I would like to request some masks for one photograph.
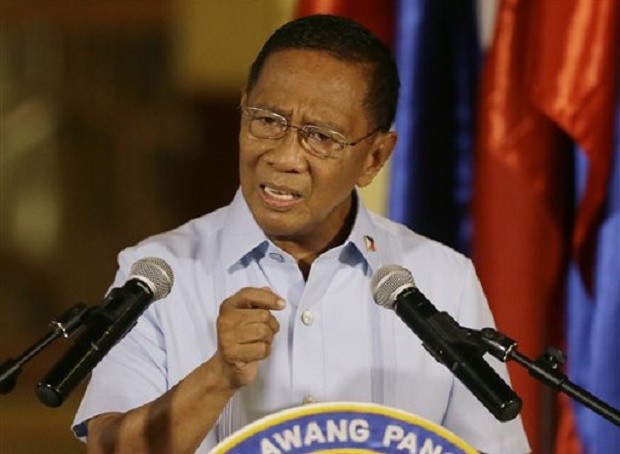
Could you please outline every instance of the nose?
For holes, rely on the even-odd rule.
[[[283,172],[301,172],[306,168],[307,164],[305,153],[300,134],[299,126],[289,125],[285,135],[280,139],[274,142],[274,145],[267,155],[268,162],[276,169]]]

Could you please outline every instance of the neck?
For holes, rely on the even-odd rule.
[[[307,280],[312,265],[316,258],[325,252],[344,243],[351,231],[357,210],[357,200],[353,195],[349,210],[341,226],[334,235],[324,238],[319,238],[311,236],[303,236],[299,238],[280,238],[274,237],[270,238],[276,245],[289,254],[295,259],[305,279]]]

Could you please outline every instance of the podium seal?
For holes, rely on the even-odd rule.
[[[478,454],[475,450],[464,441],[448,430],[421,417],[388,407],[376,404],[343,402],[313,404],[282,411],[258,420],[231,435],[212,450],[211,454],[257,454],[346,453],[399,453],[422,454]]]

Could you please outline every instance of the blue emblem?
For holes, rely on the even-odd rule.
[[[360,403],[320,403],[286,410],[256,421],[232,435],[213,449],[212,454],[258,454],[291,454],[341,452],[374,453],[447,454],[477,454],[476,451],[455,435],[439,425],[405,412],[380,405]]]

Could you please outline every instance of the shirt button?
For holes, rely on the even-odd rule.
[[[301,315],[301,320],[304,325],[309,326],[313,323],[314,319],[314,317],[313,312],[305,310]]]
[[[271,252],[270,254],[269,252],[269,257],[281,263],[284,262],[284,258],[281,254],[273,252]]]
[[[310,395],[305,395],[302,402],[304,405],[315,403],[317,402],[316,398]]]

